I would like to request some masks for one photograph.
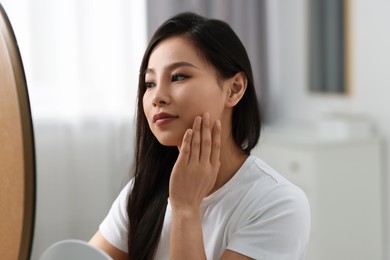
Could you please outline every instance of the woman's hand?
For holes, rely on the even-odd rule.
[[[188,129],[184,135],[179,155],[171,173],[170,184],[170,201],[172,209],[176,211],[191,213],[198,212],[202,201],[210,192],[214,186],[220,166],[221,123],[218,119],[211,128],[210,123],[209,114],[205,113],[202,117],[196,117],[193,124],[193,129]]]

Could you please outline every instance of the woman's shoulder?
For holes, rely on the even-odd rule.
[[[230,205],[229,208],[235,207],[230,216],[231,224],[228,228],[231,239],[227,248],[239,252],[254,258],[265,257],[282,259],[281,255],[286,256],[280,249],[282,245],[284,251],[289,253],[292,259],[300,259],[304,254],[309,238],[311,222],[310,209],[307,197],[303,190],[286,179],[279,173],[258,157],[250,156],[244,164],[239,173],[239,181],[231,193],[231,201],[225,204]]]
[[[238,197],[253,198],[264,201],[264,197],[271,199],[278,199],[281,197],[287,197],[291,196],[300,198],[301,197],[305,200],[306,196],[302,189],[290,182],[281,174],[274,169],[261,159],[251,154],[245,161],[233,177],[223,187],[210,197],[217,197],[220,199],[233,197],[238,198]]]
[[[245,163],[246,165],[242,167],[240,175],[243,175],[239,178],[244,182],[262,184],[266,185],[268,187],[272,187],[281,186],[290,187],[294,189],[298,187],[284,177],[283,174],[277,171],[260,158],[254,155],[250,155]]]
[[[264,205],[265,201],[272,204],[276,201],[280,203],[284,201],[285,206],[289,206],[294,207],[299,206],[303,208],[309,208],[307,196],[304,191],[299,187],[288,180],[281,174],[261,159],[252,155],[246,161],[246,166],[242,168],[242,172],[240,172],[240,184],[236,186],[248,195],[246,197],[252,198],[254,200],[261,201],[260,205]]]

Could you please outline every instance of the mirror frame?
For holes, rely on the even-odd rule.
[[[17,234],[20,238],[19,242],[15,239],[15,248],[2,248],[7,245],[0,245],[2,255],[5,250],[19,250],[13,254],[17,255],[19,260],[29,259],[31,255],[34,229],[36,196],[36,171],[34,137],[31,111],[26,80],[22,61],[15,35],[7,15],[2,5],[0,3],[0,39],[1,43],[0,48],[1,55],[6,58],[2,62],[0,89],[4,93],[16,93],[10,97],[3,97],[2,102],[14,102],[8,107],[17,108],[18,119],[16,117],[14,123],[9,125],[18,125],[22,129],[1,129],[5,126],[0,127],[0,134],[4,134],[2,141],[6,140],[6,146],[13,141],[6,138],[8,133],[11,131],[20,133],[19,140],[15,146],[10,146],[3,150],[6,154],[0,155],[2,157],[9,158],[8,149],[11,155],[16,154],[13,150],[17,150],[17,154],[22,158],[21,165],[15,165],[11,162],[0,159],[0,184],[4,185],[1,192],[10,201],[2,205],[6,210],[2,209],[3,213],[1,219],[3,228],[11,224],[7,222],[15,223],[13,212],[16,212],[21,221],[21,227],[8,227],[11,232],[18,232],[15,230],[21,230],[21,234]],[[21,193],[22,205],[14,205],[12,199],[12,194]],[[7,232],[0,234],[5,241],[7,238]],[[11,112],[5,109],[1,111],[5,116]],[[11,179],[17,179],[17,185],[5,185],[8,184],[14,184]],[[20,172],[15,170],[17,166],[22,169]],[[17,209],[11,212],[10,206]],[[12,88],[7,91],[8,87]],[[18,147],[14,147],[21,143]],[[7,108],[7,105],[2,106]]]

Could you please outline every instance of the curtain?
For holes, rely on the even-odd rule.
[[[133,155],[134,132],[133,119],[138,81],[138,69],[146,43],[146,14],[144,1],[121,0],[112,1],[104,0],[2,0],[3,5],[11,21],[23,60],[33,117],[37,166],[37,201],[32,260],[38,259],[44,250],[57,241],[70,238],[86,240],[90,239],[107,213],[113,201],[128,179]]]
[[[126,115],[134,108],[138,76],[138,66],[146,43],[144,10],[131,1],[120,0],[116,1],[94,0],[74,0],[68,1],[36,0],[32,3],[27,2],[29,10],[29,24],[27,29],[30,35],[30,43],[26,66],[32,91],[33,113],[38,116],[62,116],[71,118],[102,114],[111,116]]]
[[[267,66],[266,25],[266,0],[248,0],[242,1],[228,0],[147,0],[147,23],[148,37],[150,37],[160,24],[170,17],[180,12],[191,11],[210,18],[214,18],[226,21],[233,29],[237,34],[243,43],[247,51],[251,61],[258,98],[260,102],[262,111],[265,118],[267,117],[267,73],[268,75]]]
[[[344,37],[345,33],[345,25],[344,24],[346,20],[344,8],[344,1],[336,0],[313,0],[309,2],[310,16],[310,84],[309,86],[311,90],[319,92],[342,93],[346,92],[345,79],[345,41]]]

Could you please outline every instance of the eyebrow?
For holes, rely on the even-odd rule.
[[[199,69],[198,67],[191,63],[183,61],[178,61],[180,62],[175,62],[171,64],[170,64],[163,69],[168,70],[173,70],[180,67],[192,67],[198,69]],[[155,73],[155,70],[151,68],[147,68],[144,73],[144,74],[151,73]]]

